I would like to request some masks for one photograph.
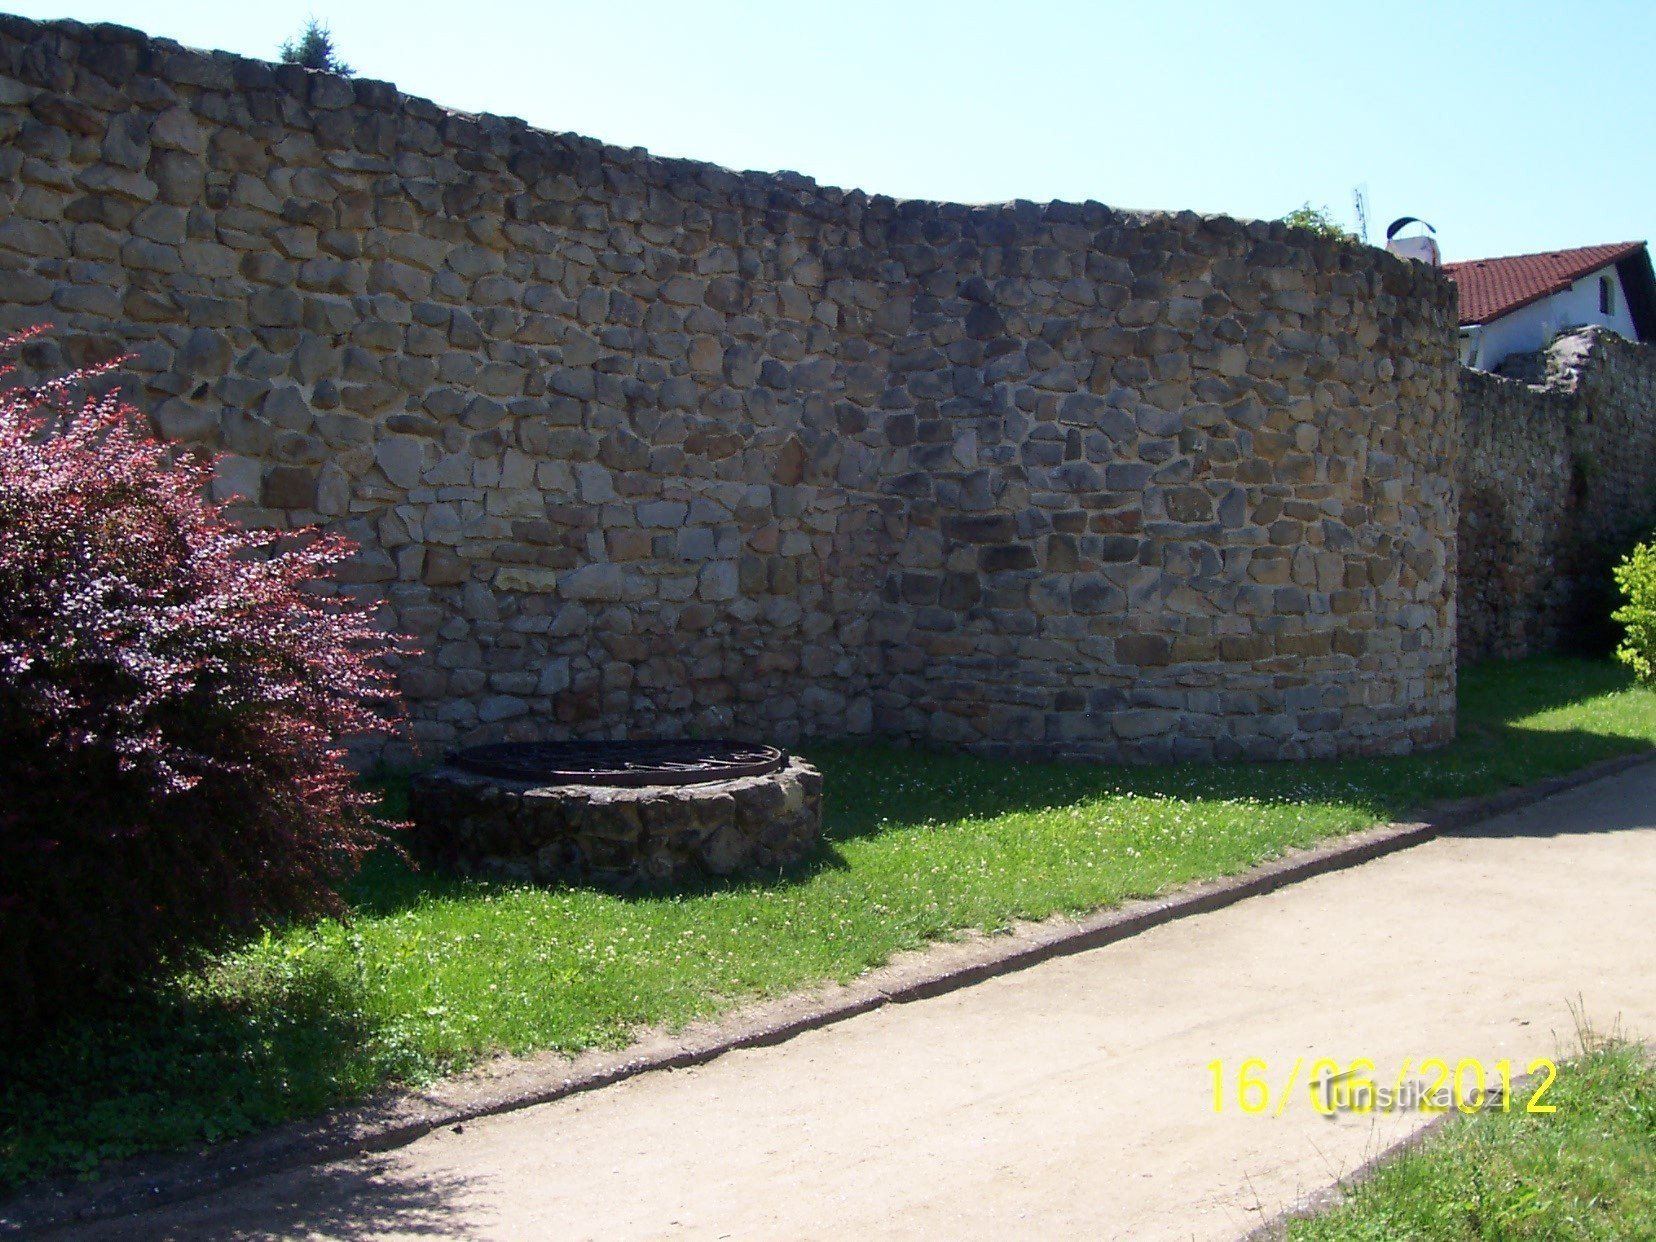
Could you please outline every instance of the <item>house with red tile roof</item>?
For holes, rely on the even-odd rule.
[[[1656,341],[1656,280],[1646,242],[1629,242],[1533,254],[1445,263],[1444,270],[1459,288],[1462,363],[1479,369],[1493,370],[1508,356],[1544,349],[1559,332],[1588,325],[1602,325],[1631,340]]]

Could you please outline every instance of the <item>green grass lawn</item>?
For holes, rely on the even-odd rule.
[[[892,955],[960,931],[1094,908],[1247,868],[1292,847],[1364,828],[1444,798],[1493,791],[1656,745],[1656,693],[1632,688],[1624,672],[1609,662],[1549,658],[1472,669],[1462,677],[1460,738],[1446,750],[1409,758],[1147,769],[1003,762],[869,744],[809,747],[827,780],[827,842],[809,867],[777,884],[735,884],[686,896],[635,898],[578,889],[546,891],[457,881],[376,859],[352,891],[353,920],[277,932],[129,1007],[119,1020],[75,1025],[40,1046],[5,1051],[8,1071],[0,1087],[0,1187],[148,1150],[197,1146],[350,1101],[388,1083],[416,1083],[463,1068],[489,1053],[624,1045],[641,1025],[674,1024],[822,980],[847,980]]]
[[[1454,1122],[1422,1146],[1383,1166],[1372,1179],[1356,1187],[1346,1203],[1324,1216],[1291,1224],[1287,1237],[1298,1242],[1395,1242],[1402,1239],[1430,1239],[1434,1242],[1535,1239],[1637,1239],[1656,1235],[1656,1070],[1642,1046],[1613,1042],[1560,1065],[1557,1079],[1544,1098],[1557,1112],[1544,1115],[1526,1114],[1527,1093],[1515,1098],[1511,1112],[1492,1111]]]

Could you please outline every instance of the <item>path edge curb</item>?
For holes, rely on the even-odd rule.
[[[1059,916],[973,941],[962,964],[949,941],[931,946],[905,964],[880,967],[846,985],[812,989],[748,1007],[674,1036],[652,1035],[622,1051],[583,1054],[573,1062],[546,1054],[520,1060],[501,1058],[486,1075],[462,1075],[423,1089],[387,1093],[369,1101],[192,1154],[138,1158],[99,1183],[39,1186],[0,1204],[0,1237],[24,1236],[133,1213],[199,1197],[252,1178],[406,1146],[432,1131],[606,1087],[647,1072],[694,1067],[737,1050],[765,1047],[884,1007],[943,995],[986,980],[1123,940],[1171,922],[1221,909],[1310,878],[1355,866],[1429,841],[1443,833],[1531,805],[1562,793],[1656,761],[1656,751],[1614,757],[1541,782],[1430,807],[1421,820],[1380,825],[1287,854],[1234,876],[1190,884],[1164,897],[1131,901],[1075,919]]]

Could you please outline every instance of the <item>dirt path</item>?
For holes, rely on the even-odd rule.
[[[836,1238],[854,1234],[898,1237],[1229,1238],[1423,1123],[1420,1114],[1324,1119],[1299,1089],[1280,1116],[1243,1116],[1236,1104],[1235,1073],[1244,1057],[1265,1059],[1273,1103],[1296,1058],[1370,1059],[1388,1080],[1406,1058],[1524,1062],[1574,1043],[1570,1004],[1580,997],[1592,1021],[1656,1037],[1656,766],[1645,766],[1408,851],[939,998],[884,1009],[767,1049],[733,1053],[699,1069],[643,1075],[612,1088],[437,1133],[397,1152],[272,1176],[193,1203],[83,1232],[88,1237]],[[1220,1058],[1230,1079],[1224,1111],[1215,1116],[1210,1062]]]

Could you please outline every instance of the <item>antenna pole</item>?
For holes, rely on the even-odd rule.
[[[1353,196],[1354,206],[1360,240],[1367,244],[1369,236],[1367,196],[1366,184],[1356,186],[1353,190]]]

